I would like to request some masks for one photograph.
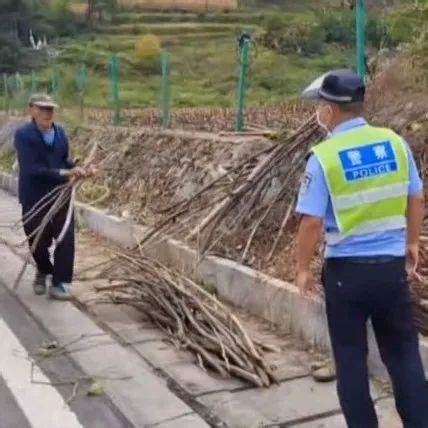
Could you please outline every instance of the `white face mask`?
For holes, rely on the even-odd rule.
[[[320,118],[320,113],[318,109],[316,112],[316,118],[319,126],[323,129],[324,129],[327,135],[327,137],[330,137],[332,134],[330,130],[328,128],[326,124],[324,124]]]

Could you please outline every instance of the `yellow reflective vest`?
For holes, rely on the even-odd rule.
[[[334,246],[348,236],[406,228],[406,214],[409,179],[409,165],[408,154],[403,139],[391,130],[367,125],[330,138],[314,147],[312,151],[320,163],[326,179],[339,232],[327,233],[327,243]]]

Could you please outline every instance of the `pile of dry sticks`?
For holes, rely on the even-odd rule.
[[[266,261],[270,260],[276,251],[281,249],[280,243],[284,244],[284,233],[289,222],[292,218],[294,204],[309,148],[323,137],[314,116],[290,136],[284,132],[278,135],[274,144],[250,157],[209,183],[192,196],[159,212],[163,217],[143,238],[140,243],[141,247],[151,244],[165,236],[186,236],[185,241],[196,242],[201,258],[219,245],[227,245],[228,239],[238,236],[246,239],[240,243],[242,262],[247,260],[256,237],[269,234],[271,246],[266,253]],[[272,224],[276,228],[272,237]]]
[[[263,356],[264,351],[279,352],[275,347],[252,340],[235,315],[224,305],[200,286],[186,276],[140,254],[128,250],[128,252],[116,252],[116,255],[96,277],[87,278],[92,281],[98,279],[109,279],[111,285],[97,288],[98,291],[107,292],[112,302],[131,306],[142,312],[151,319],[153,323],[166,333],[170,339],[177,347],[191,351],[197,358],[198,363],[203,370],[210,369],[223,377],[239,377],[259,387],[267,387],[276,381],[274,374]]]

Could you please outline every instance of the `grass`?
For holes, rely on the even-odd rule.
[[[12,171],[13,165],[15,161],[15,151],[11,149],[7,149],[3,150],[0,150],[0,170],[5,171],[7,172]]]
[[[134,46],[140,32],[156,33],[160,39],[162,46],[168,49],[170,60],[170,98],[172,107],[184,107],[213,106],[231,107],[235,106],[238,68],[237,36],[243,28],[257,29],[250,17],[261,16],[265,10],[237,12],[204,14],[205,21],[194,20],[200,15],[193,13],[139,13],[133,12],[118,15],[122,24],[111,27],[108,33],[99,33],[67,39],[63,41],[58,51],[59,55],[53,63],[36,72],[40,91],[49,88],[50,77],[55,70],[60,77],[58,97],[61,104],[67,107],[78,107],[78,97],[76,83],[79,64],[85,62],[89,71],[89,78],[85,96],[85,103],[88,107],[103,108],[110,107],[111,87],[108,75],[108,63],[112,54],[117,54],[120,60],[120,81],[121,105],[126,108],[159,107],[161,81],[160,72],[148,72],[141,69],[134,57]],[[330,68],[352,65],[354,57],[352,52],[330,45],[322,56],[302,57],[290,54],[282,55],[258,45],[252,52],[247,99],[247,103],[252,105],[279,102],[294,98],[315,77]],[[290,12],[290,18],[308,16],[313,10]],[[145,18],[148,23],[130,23],[136,16]],[[186,21],[167,23],[165,16],[171,20],[185,17]],[[29,87],[29,77],[25,78],[25,86]]]
[[[61,77],[59,96],[61,104],[69,106],[76,105],[76,94],[75,83],[78,63],[83,60],[90,66],[89,83],[86,96],[86,105],[94,107],[108,107],[110,100],[110,84],[108,79],[107,64],[111,52],[108,47],[123,48],[117,51],[121,60],[121,98],[122,106],[131,108],[144,107],[155,107],[159,105],[161,80],[160,73],[148,73],[138,68],[133,57],[133,46],[136,38],[127,41],[123,38],[114,45],[113,38],[108,40],[100,39],[85,44],[77,43],[69,44],[64,47],[55,69]],[[184,41],[177,40],[169,46],[170,62],[170,98],[173,107],[216,106],[233,107],[235,103],[238,69],[238,57],[235,37],[231,35],[218,39],[205,38],[202,42],[198,37]],[[259,46],[253,54],[249,77],[249,84],[247,98],[249,104],[278,102],[295,97],[310,80],[330,68],[350,65],[353,53],[333,48],[321,57],[303,58],[296,55],[280,55]],[[47,85],[54,67],[50,66],[37,76],[43,85]]]
[[[118,35],[129,35],[146,34],[148,33],[158,35],[170,35],[186,33],[195,33],[206,32],[215,33],[229,31],[233,31],[238,33],[243,30],[254,30],[258,27],[249,24],[244,25],[216,23],[184,22],[179,23],[137,24],[124,24],[116,26],[110,26],[102,28],[99,31],[103,33]]]
[[[243,12],[217,13],[163,13],[131,12],[126,12],[115,15],[110,22],[116,25],[122,24],[141,23],[171,23],[188,22],[207,23],[211,22],[218,23],[233,23],[256,24],[260,22],[264,15],[263,12]]]

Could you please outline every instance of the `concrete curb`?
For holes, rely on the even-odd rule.
[[[307,343],[325,351],[331,350],[323,301],[315,298],[308,298],[301,296],[296,287],[289,283],[269,276],[233,261],[217,257],[210,256],[198,263],[196,252],[177,240],[166,239],[154,246],[147,248],[147,252],[151,257],[182,270],[208,287],[215,290],[220,298],[246,310],[276,325]],[[77,202],[76,207],[78,221],[94,232],[124,247],[133,247],[147,228],[109,214],[106,211]],[[373,332],[369,330],[369,366],[372,374],[378,377],[385,377],[386,373],[375,342]],[[9,174],[0,173],[0,187],[16,195],[17,179]],[[425,366],[428,370],[428,339],[421,338],[421,351]]]

